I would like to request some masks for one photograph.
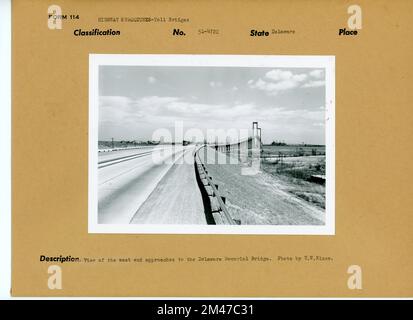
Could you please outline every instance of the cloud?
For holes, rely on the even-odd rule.
[[[155,107],[163,105],[169,103],[179,100],[178,98],[174,97],[167,97],[151,96],[147,96],[140,99],[136,100],[136,104],[140,106],[141,107]]]
[[[322,122],[325,116],[325,112],[321,110],[297,109],[285,108],[281,107],[279,108],[269,108],[262,111],[255,116],[262,121],[274,121],[286,123],[291,123],[291,121],[310,121],[308,120]]]
[[[298,83],[303,81],[307,79],[307,74],[294,74],[290,71],[284,71],[279,69],[275,69],[270,71],[265,74],[265,77],[271,80],[276,82],[289,81],[293,81]]]
[[[99,99],[99,123],[106,124],[111,124],[126,123],[140,119],[144,117],[144,115],[141,110],[135,108],[133,101],[129,98],[121,96],[100,96]]]
[[[183,121],[185,129],[196,128],[203,131],[210,129],[250,129],[252,121],[257,121],[265,129],[265,133],[272,139],[279,137],[296,141],[303,141],[304,137],[294,137],[298,135],[304,135],[309,132],[320,136],[320,142],[323,136],[320,127],[325,120],[325,112],[322,108],[310,109],[290,108],[258,105],[254,103],[245,103],[238,101],[231,102],[227,104],[217,104],[199,103],[189,97],[187,98],[168,96],[146,96],[136,99],[120,96],[99,96],[99,134],[102,140],[110,137],[143,140],[150,139],[153,132],[160,128],[173,128],[175,121]],[[309,142],[314,139],[308,136]]]
[[[257,81],[252,84],[250,84],[250,88],[262,90],[272,95],[275,95],[280,91],[286,90],[294,88],[298,86],[297,82],[293,80],[284,80],[277,82],[271,82],[265,81],[260,78]]]
[[[258,106],[253,103],[243,103],[235,102],[231,104],[211,104],[199,103],[182,98],[172,97],[148,96],[137,99],[115,96],[101,96],[99,99],[100,112],[99,113],[100,121],[117,122],[121,125],[128,122],[137,120],[155,123],[162,121],[174,121],[177,119],[184,119],[201,123],[221,121],[234,121],[246,119],[258,119],[261,121],[275,121],[280,122],[295,119],[304,119],[319,122],[323,121],[325,112],[320,109],[313,110],[307,109],[278,108]]]
[[[306,83],[301,87],[306,88],[320,87],[325,86],[325,81],[323,80],[312,80],[307,83]]]
[[[222,82],[210,81],[209,83],[210,87],[214,88],[218,87],[222,87]]]
[[[265,74],[264,79],[260,78],[256,80],[249,80],[247,83],[251,89],[256,89],[264,91],[269,95],[277,95],[279,92],[296,88],[306,88],[319,87],[325,85],[324,80],[320,80],[324,77],[324,71],[320,69],[313,70],[307,73],[303,73],[295,74],[288,70],[276,69],[269,71]]]
[[[320,127],[324,127],[325,125],[325,123],[323,122],[316,122],[318,123],[313,123],[313,126]]]
[[[157,82],[157,79],[155,77],[151,76],[150,75],[147,79],[148,83],[153,84]]]
[[[318,79],[323,79],[324,77],[324,70],[322,69],[317,69],[312,71],[308,74],[312,77]]]

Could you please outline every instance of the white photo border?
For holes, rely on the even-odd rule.
[[[88,233],[126,234],[217,234],[290,235],[335,235],[335,56],[263,55],[212,55],[178,54],[89,54],[89,127],[88,214]],[[326,97],[325,95],[326,111],[326,194],[325,225],[186,225],[172,224],[168,225],[160,224],[98,224],[98,217],[97,163],[98,149],[98,135],[99,67],[104,65],[117,66],[172,66],[239,67],[309,68],[325,68]]]

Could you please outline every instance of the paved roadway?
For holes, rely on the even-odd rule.
[[[98,223],[122,224],[137,223],[205,223],[202,219],[204,216],[201,196],[195,178],[193,163],[193,152],[196,146],[159,146],[152,148],[136,149],[99,153],[98,163]]]
[[[205,216],[201,193],[197,184],[196,179],[194,163],[194,153],[195,147],[185,149],[184,156],[176,161],[162,179],[148,198],[137,211],[131,223],[140,224],[207,224]]]

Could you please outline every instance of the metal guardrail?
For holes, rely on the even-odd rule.
[[[195,151],[195,163],[197,166],[201,181],[205,190],[208,194],[211,205],[211,211],[216,224],[226,224],[235,225],[240,224],[232,218],[226,207],[225,202],[223,197],[221,197],[216,186],[209,175],[198,153],[200,149],[206,147],[204,146]],[[209,187],[210,189],[209,193],[208,191]]]

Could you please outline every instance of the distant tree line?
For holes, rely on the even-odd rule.
[[[273,146],[286,146],[287,144],[283,141],[274,141],[270,144]]]
[[[304,143],[298,144],[288,144],[284,141],[279,141],[275,140],[269,145],[274,146],[285,146],[289,145],[293,146],[308,147],[323,147],[326,145],[314,144],[309,144],[302,142]]]

